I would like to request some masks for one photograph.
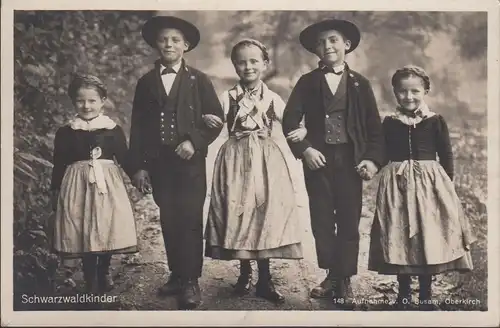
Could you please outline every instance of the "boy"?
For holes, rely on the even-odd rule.
[[[130,160],[134,175],[133,183],[142,192],[152,192],[155,201],[160,209],[160,219],[169,267],[171,274],[167,283],[158,290],[161,295],[178,295],[179,309],[192,309],[197,307],[201,301],[198,279],[201,275],[203,256],[203,207],[206,194],[206,166],[205,162],[208,146],[220,134],[221,128],[207,128],[202,119],[202,114],[213,114],[223,119],[223,112],[212,84],[205,74],[187,65],[183,57],[185,53],[195,48],[201,38],[197,27],[186,21],[172,16],[157,16],[146,22],[142,30],[143,37],[147,43],[158,51],[160,57],[152,70],[139,79],[136,89],[132,113],[132,120],[130,140]]]
[[[299,39],[304,48],[318,56],[320,60],[318,68],[302,76],[294,88],[286,106],[283,121],[283,128],[285,135],[298,127],[304,115],[308,133],[305,139],[297,143],[288,142],[295,156],[303,160],[306,188],[308,193],[312,228],[315,241],[319,267],[328,270],[327,278],[311,291],[311,297],[316,298],[334,295],[333,301],[339,305],[351,305],[353,300],[350,277],[356,274],[359,246],[359,234],[358,229],[362,205],[362,179],[370,180],[384,163],[384,142],[381,122],[371,85],[366,78],[349,68],[345,61],[345,55],[351,52],[359,45],[360,33],[356,25],[348,21],[332,19],[311,25],[301,32]]]

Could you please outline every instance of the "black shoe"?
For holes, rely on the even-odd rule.
[[[276,304],[279,304],[284,303],[285,299],[283,295],[276,290],[274,285],[271,279],[267,279],[263,280],[259,279],[256,285],[256,296],[263,298]]]
[[[201,303],[201,293],[197,278],[190,280],[186,280],[181,283],[181,288],[180,292],[178,296],[178,304],[180,310],[191,310],[197,308]]]
[[[346,278],[341,278],[337,280],[336,286],[333,298],[333,301],[336,306],[343,309],[352,309],[354,306],[354,300],[351,283],[350,277],[344,277]]]
[[[181,289],[181,282],[180,278],[173,274],[171,274],[168,280],[164,285],[159,288],[158,293],[161,296],[166,296],[175,295],[179,293]]]
[[[336,281],[333,277],[329,276],[327,276],[319,285],[313,288],[310,292],[310,297],[313,298],[329,298],[333,296],[334,291],[336,287]]]
[[[252,287],[252,275],[250,274],[241,274],[238,279],[236,284],[234,286],[233,284],[235,294],[241,296],[245,295],[249,293]]]

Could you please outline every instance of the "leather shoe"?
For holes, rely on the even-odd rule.
[[[249,293],[252,287],[252,275],[250,274],[243,274],[241,275],[240,275],[235,285],[233,285],[234,289],[234,293],[240,296],[241,296],[245,295]]]
[[[162,296],[177,295],[180,291],[181,287],[180,286],[180,282],[181,284],[180,278],[173,274],[171,274],[168,280],[164,285],[159,288],[158,293]]]
[[[354,306],[354,298],[351,284],[350,277],[347,277],[338,279],[333,300],[334,304],[340,308],[347,309],[352,309]]]
[[[268,279],[264,280],[259,280],[256,285],[256,296],[263,298],[276,304],[279,304],[284,302],[285,300],[284,296],[276,290],[272,280]]]
[[[199,285],[197,279],[192,279],[190,280],[186,280],[181,283],[181,288],[178,299],[179,309],[182,310],[191,310],[197,308],[201,303],[201,293]]]
[[[327,276],[323,282],[322,282],[311,290],[310,295],[311,298],[328,298],[333,296],[333,293],[336,287],[336,281],[333,277],[329,276]]]

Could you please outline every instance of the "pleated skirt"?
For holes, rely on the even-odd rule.
[[[452,182],[438,161],[415,161],[411,164],[407,162],[392,162],[382,170],[377,197],[377,207],[371,231],[371,236],[368,269],[383,274],[435,274],[451,271],[467,272],[473,269],[470,246],[475,240],[468,219],[465,215]]]
[[[53,240],[53,251],[69,258],[78,257],[91,253],[97,254],[102,253],[134,253],[138,251],[135,221],[132,206],[119,168],[112,160],[98,160],[104,174],[104,179],[106,186],[106,193],[100,193],[95,183],[90,183],[89,178],[91,167],[89,161],[82,161],[74,163],[68,166],[62,181],[54,223]]]

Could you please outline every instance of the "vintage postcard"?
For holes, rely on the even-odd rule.
[[[126,0],[73,2],[59,0],[31,1],[2,1],[2,189],[2,320],[3,326],[191,326],[283,325],[288,326],[499,326],[498,246],[500,119],[499,112],[499,2],[492,0],[469,1],[372,1],[218,1]]]

